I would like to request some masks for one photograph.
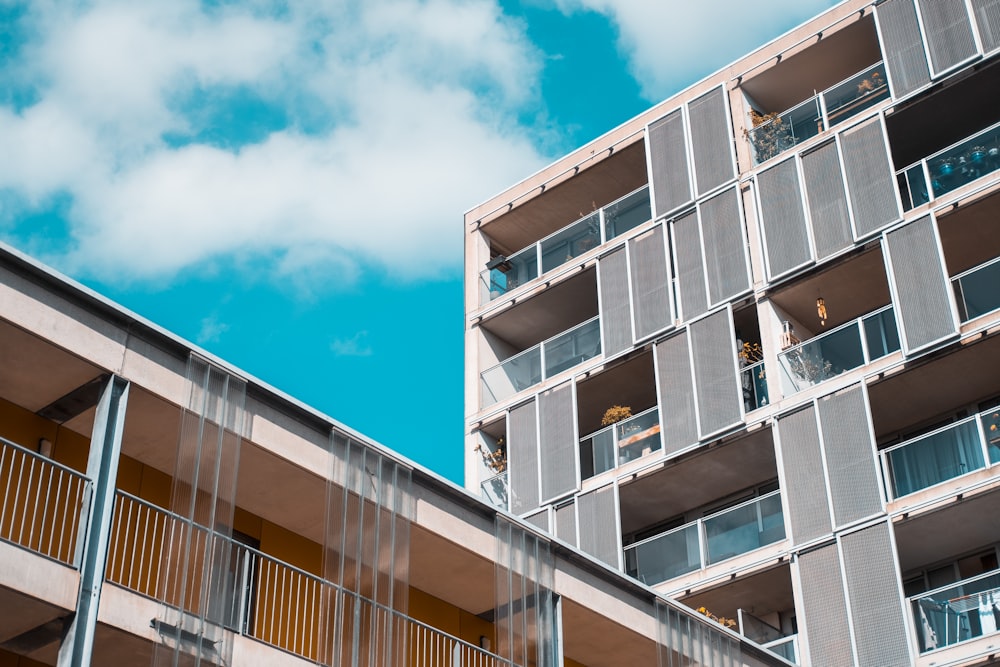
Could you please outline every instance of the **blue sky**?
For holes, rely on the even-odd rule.
[[[835,3],[828,0],[771,0],[767,3],[624,0],[233,0],[0,0],[0,235],[0,239],[37,257],[116,301],[439,473],[460,483],[463,452],[462,214],[466,209]]]

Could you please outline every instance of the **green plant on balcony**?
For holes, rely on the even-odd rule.
[[[745,137],[749,139],[756,153],[757,162],[761,163],[781,153],[794,143],[790,128],[781,116],[776,112],[762,114],[751,108],[750,114],[752,125],[752,130],[744,130]]]
[[[504,442],[502,435],[497,441],[495,449],[491,451],[478,443],[474,449],[482,458],[483,462],[489,469],[498,474],[503,473],[507,468],[507,463]]]

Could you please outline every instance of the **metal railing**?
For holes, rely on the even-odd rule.
[[[80,542],[91,491],[90,481],[83,474],[0,437],[0,502],[0,539],[7,541],[71,566],[78,567]]]
[[[581,456],[581,478],[586,479],[650,453],[661,449],[660,425],[658,406],[654,407],[581,438],[579,443]]]
[[[598,315],[589,320],[513,356],[481,373],[482,394],[480,407],[486,407],[572,367],[591,359],[601,354],[600,322]]]
[[[1000,462],[1000,408],[994,408],[879,451],[882,469],[890,499],[896,499]]]
[[[952,285],[956,296],[960,317],[963,323],[1000,309],[1000,258],[1000,256],[951,278]]]
[[[626,571],[632,576],[649,585],[655,584],[783,540],[785,536],[783,512],[781,504],[780,489],[625,547]]]
[[[648,186],[643,186],[637,190],[587,215],[531,245],[514,253],[497,267],[488,268],[480,273],[481,306],[528,282],[571,261],[575,258],[647,221],[652,219]]]
[[[744,367],[740,371],[741,387],[745,412],[750,412],[768,405],[769,398],[766,375],[766,371],[763,360]]]
[[[876,360],[900,349],[899,337],[892,307],[886,306],[780,352],[778,358],[782,371],[782,392],[787,396]]]
[[[993,634],[998,631],[997,616],[1000,612],[1000,570],[994,570],[908,598],[918,638],[921,654],[966,641]]]

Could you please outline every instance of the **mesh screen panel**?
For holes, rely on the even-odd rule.
[[[1000,0],[971,0],[978,30],[984,49],[987,53],[1000,47]]]
[[[575,459],[577,444],[574,427],[575,417],[572,384],[568,382],[542,393],[538,398],[540,447],[541,501],[548,501],[576,489],[576,472]]]
[[[930,75],[913,0],[888,0],[876,6],[876,11],[882,37],[883,51],[890,78],[893,97],[899,98],[930,82]]]
[[[859,236],[865,236],[899,219],[900,214],[893,184],[894,175],[885,146],[882,125],[877,117],[842,134],[843,157],[856,228]]]
[[[508,456],[511,512],[517,515],[522,515],[540,506],[539,493],[539,467],[537,443],[536,404],[532,401],[512,409],[509,414],[508,431]]]
[[[732,137],[729,130],[724,90],[720,87],[713,90],[692,101],[689,105],[689,115],[697,190],[700,195],[721,185],[735,176],[732,154]]]
[[[637,339],[645,337],[668,326],[672,321],[670,309],[669,294],[670,281],[668,276],[665,245],[662,224],[645,233],[629,241],[633,303],[635,318],[635,335]]]
[[[840,667],[853,664],[850,633],[840,565],[836,545],[830,545],[801,555],[798,560],[799,577],[801,582],[803,605],[801,613],[805,617],[811,663],[814,667]]]
[[[602,348],[607,356],[611,356],[630,347],[633,341],[626,256],[625,248],[621,248],[599,260],[599,270],[601,305],[600,321],[603,333]]]
[[[951,308],[949,296],[950,283],[943,270],[934,229],[934,223],[930,216],[925,216],[886,235],[886,249],[890,258],[897,301],[895,311],[904,339],[904,349],[906,353],[956,333],[957,328]]]
[[[965,4],[960,0],[918,0],[920,12],[928,45],[932,67],[935,72],[941,72],[969,58],[977,53],[971,25]]]
[[[682,317],[685,322],[707,311],[707,289],[705,283],[704,265],[701,251],[702,247],[697,214],[693,211],[673,221],[673,235],[677,265],[676,269]]]
[[[802,161],[803,178],[809,210],[814,244],[817,259],[822,259],[854,244],[838,150],[836,142],[831,142],[803,156]]]
[[[702,203],[700,207],[701,224],[704,238],[706,270],[709,290],[709,298],[712,304],[719,304],[745,291],[750,288],[745,248],[746,242],[741,221],[737,188],[732,188]]]
[[[576,513],[575,502],[570,502],[560,506],[555,509],[555,520],[556,536],[560,539],[572,545],[577,545],[576,524]]]
[[[728,311],[722,310],[690,325],[690,331],[700,430],[702,437],[738,423],[741,419],[742,394],[738,382],[734,356],[735,335],[730,324]]]
[[[679,109],[650,124],[648,132],[655,215],[659,216],[692,200],[689,170],[682,112]]]
[[[812,406],[780,418],[778,424],[784,480],[782,491],[788,511],[793,541],[797,545],[832,532],[816,420]]]
[[[613,486],[607,486],[578,496],[577,503],[579,534],[579,548],[589,554],[615,568],[619,567],[620,540],[617,531],[617,513]]]
[[[757,175],[757,186],[763,226],[766,237],[766,249],[770,277],[777,276],[810,260],[811,256],[795,160],[789,159]]]
[[[665,455],[669,455],[697,442],[698,436],[690,358],[686,331],[655,344],[656,366],[661,402],[660,407],[661,433]]]
[[[859,660],[859,664],[883,667],[904,667],[912,664],[907,641],[907,632],[901,603],[897,575],[894,567],[895,555],[890,539],[888,523],[880,523],[842,537],[842,546],[852,619]]]
[[[531,515],[526,515],[524,518],[525,521],[546,532],[550,532],[549,519],[549,515],[548,511],[544,509]]]

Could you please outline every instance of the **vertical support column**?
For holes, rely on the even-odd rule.
[[[130,384],[123,378],[112,376],[105,387],[97,406],[87,467],[87,477],[92,482],[91,506],[87,518],[84,537],[78,542],[80,569],[80,586],[76,612],[66,638],[59,651],[57,666],[62,667],[90,666],[98,614],[101,590],[107,565],[108,539],[114,506],[116,480],[120,456],[125,414]]]

